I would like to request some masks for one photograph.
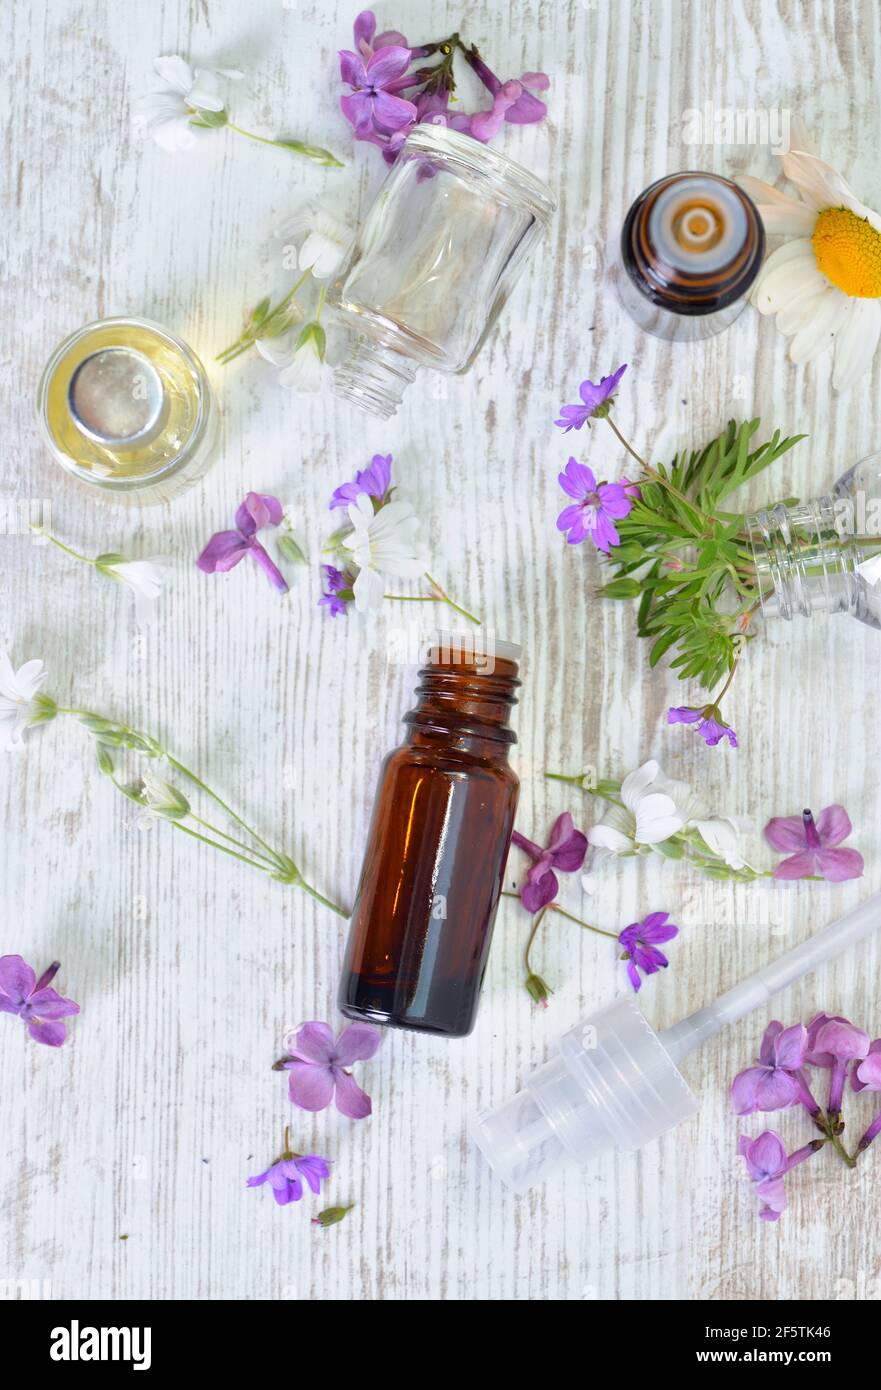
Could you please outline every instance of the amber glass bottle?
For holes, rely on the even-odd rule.
[[[466,1035],[474,1024],[515,816],[520,783],[508,762],[508,751],[516,736],[506,723],[517,686],[519,648],[496,642],[492,655],[483,656],[468,637],[461,648],[450,638],[431,649],[417,688],[418,704],[404,719],[409,731],[406,743],[388,755],[382,768],[352,920],[340,991],[340,1008],[345,1015],[377,1023],[452,1036]]]

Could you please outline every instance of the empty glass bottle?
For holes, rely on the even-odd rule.
[[[340,1009],[348,1017],[451,1036],[467,1035],[474,1023],[514,821],[520,783],[508,762],[508,751],[516,736],[506,723],[517,686],[519,648],[497,642],[491,652],[476,650],[471,640],[446,638],[433,647],[419,678],[417,707],[403,718],[410,730],[405,744],[389,754],[382,768],[353,915],[340,990]]]
[[[757,586],[764,614],[789,619],[796,615],[809,616],[812,612],[848,613],[869,626],[881,629],[881,453],[875,453],[855,465],[838,480],[827,494],[790,506],[780,504],[746,518],[755,566]]]
[[[335,372],[335,392],[370,413],[386,419],[395,413],[404,391],[422,366],[453,374],[467,371],[483,344],[528,257],[549,223],[556,202],[544,183],[500,153],[467,136],[437,125],[422,123],[409,136],[367,216],[329,294],[327,302],[354,335],[351,354]]]

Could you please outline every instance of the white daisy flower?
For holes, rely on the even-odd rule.
[[[174,152],[189,149],[196,143],[198,136],[192,122],[193,115],[201,111],[218,114],[224,111],[224,102],[220,92],[222,78],[239,80],[243,73],[233,69],[193,69],[181,56],[156,57],[153,67],[164,85],[160,90],[137,97],[133,104],[135,129],[144,138],[151,138],[164,150]]]
[[[694,812],[695,802],[690,788],[683,782],[667,778],[655,760],[650,760],[624,778],[619,794],[622,805],[614,804],[609,806],[599,823],[591,828],[587,836],[589,845],[615,854],[634,853],[639,846],[650,846],[666,840],[684,827]]]
[[[28,661],[16,671],[7,653],[0,648],[0,745],[9,750],[21,744],[24,730],[31,724],[40,720],[41,711],[35,699],[47,676],[43,662],[38,659]]]
[[[881,216],[857,199],[839,173],[815,153],[801,123],[797,121],[789,152],[783,156],[783,170],[801,195],[795,199],[753,176],[740,176],[738,181],[755,201],[768,234],[790,237],[765,260],[751,297],[761,313],[776,315],[777,328],[790,340],[789,356],[795,363],[811,362],[828,348],[834,349],[833,384],[836,390],[846,390],[870,369],[881,332]]]
[[[301,271],[309,271],[315,279],[324,280],[331,278],[341,265],[354,239],[354,232],[348,225],[340,220],[321,203],[310,203],[278,228],[276,234],[282,238],[296,238],[306,233],[298,254],[298,266]]]
[[[356,611],[371,612],[381,605],[385,589],[384,577],[415,578],[425,573],[426,560],[420,536],[421,524],[411,505],[403,501],[393,501],[374,511],[372,498],[363,492],[347,509],[353,533],[342,540],[342,544],[352,552],[352,557],[359,570],[353,586]]]

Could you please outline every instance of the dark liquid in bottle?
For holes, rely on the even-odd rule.
[[[345,1015],[378,1023],[453,1036],[465,1035],[473,1028],[514,821],[520,783],[508,763],[508,748],[516,738],[506,721],[518,684],[516,661],[496,657],[491,672],[482,657],[444,661],[440,653],[420,673],[417,708],[404,717],[409,727],[408,742],[388,755],[382,769],[352,921],[340,992],[340,1008]]]

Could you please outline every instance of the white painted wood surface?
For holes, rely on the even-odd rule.
[[[325,620],[313,565],[283,602],[247,563],[226,579],[197,574],[192,560],[250,487],[274,492],[293,505],[313,559],[328,528],[327,494],[377,450],[394,452],[398,484],[429,522],[437,576],[526,652],[518,727],[522,830],[539,838],[564,807],[587,825],[592,809],[541,778],[545,768],[618,774],[650,755],[703,788],[713,808],[765,818],[843,799],[868,866],[863,884],[737,891],[686,879],[675,867],[605,870],[592,903],[569,884],[566,901],[611,928],[662,906],[683,926],[668,972],[643,992],[649,1017],[665,1024],[824,922],[879,883],[876,710],[880,639],[847,619],[817,619],[761,632],[726,704],[743,747],[709,752],[686,730],[663,727],[664,708],[689,696],[666,670],[647,674],[630,608],[597,601],[595,560],[559,542],[557,473],[570,451],[602,470],[620,465],[608,433],[561,437],[550,421],[581,380],[629,361],[617,420],[655,455],[715,432],[731,412],[811,435],[747,501],[813,491],[877,445],[879,371],[836,400],[825,363],[796,370],[771,325],[748,311],[727,335],[684,349],[641,336],[620,311],[613,290],[617,232],[630,199],[659,174],[687,166],[774,174],[767,150],[682,144],[689,107],[797,108],[863,198],[879,206],[881,19],[876,5],[743,0],[445,5],[402,0],[378,16],[416,41],[439,38],[458,23],[503,76],[541,68],[552,77],[548,123],[504,130],[499,147],[549,180],[561,199],[554,229],[468,379],[416,382],[390,425],[369,421],[331,399],[288,396],[256,359],[214,374],[226,417],[223,453],[202,487],[164,510],[127,511],[81,492],[54,466],[38,436],[30,404],[42,364],[60,336],[103,314],[144,313],[183,333],[207,360],[238,331],[243,306],[287,284],[268,234],[304,198],[325,193],[353,218],[377,189],[384,170],[376,150],[352,143],[337,107],[336,50],[349,45],[356,4],[12,0],[5,6],[1,495],[51,500],[55,530],[82,549],[175,554],[177,575],[158,622],[138,641],[126,595],[23,536],[2,539],[0,633],[19,659],[43,655],[58,699],[100,708],[156,733],[295,857],[324,891],[351,900],[381,755],[396,741],[413,673],[385,662],[386,625]],[[375,1100],[369,1122],[293,1112],[273,1063],[287,1028],[309,1017],[332,1018],[344,925],[310,901],[161,828],[138,832],[75,725],[59,721],[3,763],[0,791],[0,950],[64,964],[58,983],[83,1005],[70,1044],[57,1053],[28,1042],[14,1019],[0,1019],[0,1279],[47,1279],[55,1298],[639,1299],[873,1296],[880,1273],[877,1160],[851,1176],[825,1155],[791,1180],[792,1206],[777,1228],[759,1224],[733,1152],[742,1126],[726,1111],[725,1087],[757,1045],[764,1019],[739,1026],[692,1065],[701,1117],[638,1156],[618,1156],[517,1200],[492,1177],[463,1134],[469,1111],[504,1098],[562,1030],[625,985],[606,943],[560,921],[545,931],[535,961],[557,990],[546,1013],[533,1010],[520,984],[526,915],[503,904],[476,1033],[458,1044],[393,1033],[360,1076]],[[152,55],[173,52],[247,71],[230,98],[240,124],[331,146],[347,168],[328,172],[219,132],[195,156],[170,157],[130,135],[129,99],[147,87]],[[276,1154],[287,1122],[297,1145],[335,1160],[327,1203],[357,1202],[345,1224],[325,1232],[308,1224],[320,1201],[282,1211],[244,1180]],[[878,944],[791,991],[779,1007],[790,1022],[826,1005],[881,1031]],[[781,1122],[792,1141],[808,1136],[798,1115]]]

